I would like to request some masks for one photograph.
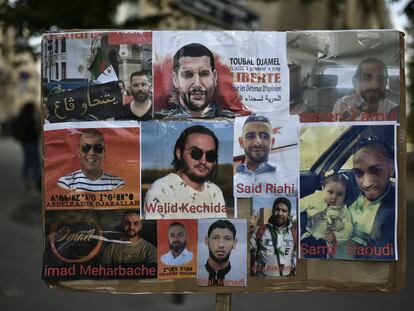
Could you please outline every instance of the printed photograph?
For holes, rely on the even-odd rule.
[[[154,105],[155,115],[161,118],[172,118],[195,117],[199,118],[230,117],[237,115],[246,115],[256,111],[277,111],[281,114],[289,114],[288,95],[289,82],[286,49],[286,33],[265,32],[223,31],[219,32],[209,31],[153,31],[154,57]]]
[[[44,124],[44,151],[45,155],[44,166],[44,179],[45,209],[108,208],[139,208],[140,202],[140,129],[137,122],[131,121],[116,121],[108,122],[97,121],[93,122],[71,122],[56,124]]]
[[[196,267],[197,243],[197,220],[182,219],[178,220],[157,220],[158,252],[158,279],[195,278],[197,266]]]
[[[301,185],[299,206],[300,216],[300,258],[364,260],[398,260],[396,237],[397,213],[396,189],[398,181],[396,161],[396,124],[365,124],[336,126],[324,125],[303,126],[300,133]]]
[[[361,30],[342,32],[314,32],[296,31],[287,33],[287,43],[290,77],[290,114],[299,114],[301,122],[382,121],[399,121],[400,89],[400,64],[401,60],[400,41],[400,33],[396,30]]]
[[[234,178],[234,197],[252,197],[258,195],[276,195],[281,194],[290,195],[294,195],[298,193],[298,181],[299,151],[298,140],[299,124],[297,116],[293,116],[279,117],[274,113],[261,114],[257,113],[246,117],[239,117],[235,118],[234,136],[234,156],[233,160]]]
[[[247,286],[247,243],[246,239],[247,233],[247,223],[245,219],[204,219],[198,221],[198,236],[197,275],[197,286]]]
[[[249,223],[250,253],[250,271],[251,276],[267,276],[271,277],[290,276],[295,275],[297,258],[297,239],[298,235],[297,230],[297,196],[255,196],[252,201],[251,216]]]
[[[147,120],[152,119],[153,112],[152,105],[152,32],[124,31],[96,32],[86,32],[62,33],[44,34],[42,42],[42,89],[44,114],[47,122],[53,123],[60,122],[110,120]]]
[[[126,210],[106,210],[102,211],[90,210],[66,211],[47,211],[45,221],[45,232],[46,240],[43,260],[42,279],[49,280],[92,279],[103,279],[107,278],[124,279],[157,278],[157,233],[155,221],[141,221],[138,209],[128,209]]]
[[[232,191],[232,149],[233,123],[227,120],[215,121],[203,121],[184,121],[142,122],[142,185],[142,212],[145,219],[223,218],[234,214],[234,201]]]

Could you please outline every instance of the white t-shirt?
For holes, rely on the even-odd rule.
[[[222,192],[218,186],[213,183],[208,181],[204,183],[204,187],[202,191],[197,191],[191,187],[175,173],[170,173],[154,182],[146,194],[143,210],[145,219],[188,219],[211,218],[226,218],[226,207],[224,198]]]
[[[180,253],[175,259],[171,251],[167,252],[169,253],[163,254],[160,258],[162,263],[166,264],[167,265],[182,265],[187,263],[191,261],[193,257],[193,253],[187,250],[189,249],[185,248],[182,253]]]

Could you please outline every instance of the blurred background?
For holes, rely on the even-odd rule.
[[[40,310],[86,310],[95,308],[109,310],[214,310],[215,295],[117,295],[67,292],[60,290],[51,290],[40,280],[43,243],[42,239],[41,198],[36,170],[40,128],[41,50],[41,33],[69,29],[146,29],[269,30],[275,31],[302,30],[397,29],[405,32],[405,54],[407,94],[407,192],[413,185],[413,174],[414,160],[412,143],[414,138],[414,115],[413,111],[414,71],[413,35],[414,31],[414,1],[394,0],[228,0],[129,0],[72,0],[67,2],[44,0],[0,0],[0,173],[0,229],[0,310],[24,310],[31,307]],[[406,288],[396,293],[290,293],[233,295],[233,310],[249,310],[260,305],[260,310],[271,310],[278,308],[293,310],[323,310],[327,309],[346,310],[353,308],[368,310],[386,310],[397,306],[401,310],[408,310],[412,302],[410,294],[414,293],[414,277],[410,262],[413,256],[413,229],[407,229],[407,279]],[[52,68],[57,81],[67,78],[63,47],[51,47],[43,63]],[[413,218],[414,194],[407,193],[407,222],[409,227]],[[16,133],[12,121],[17,119],[23,124]],[[24,154],[32,160],[23,164]]]

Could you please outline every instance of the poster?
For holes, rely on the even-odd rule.
[[[99,211],[93,210],[71,211],[46,211],[45,226],[45,245],[42,272],[42,279],[49,280],[90,279],[102,279],[109,278],[122,279],[157,278],[157,273],[156,226],[154,221],[141,221],[139,217],[139,210],[130,209],[126,210],[111,210]]]
[[[56,124],[44,124],[44,150],[45,154],[44,169],[44,180],[45,210],[62,209],[79,209],[90,208],[94,209],[139,208],[140,204],[140,129],[137,122],[132,121],[97,121],[93,122],[71,122]]]
[[[400,89],[400,65],[402,53],[400,47],[400,33],[395,30],[358,30],[342,32],[324,31],[319,32],[297,31],[287,33],[287,52],[290,65],[290,114],[299,114],[302,122],[389,121],[399,121]]]
[[[164,279],[191,278],[195,278],[197,266],[197,220],[182,219],[180,220],[157,220],[158,254],[158,279]]]
[[[282,115],[289,115],[289,76],[286,52],[286,37],[285,33],[270,32],[222,31],[218,32],[208,31],[153,31],[154,63],[154,105],[155,115],[172,118],[193,117],[209,118],[216,117],[230,117],[236,115],[244,115],[259,111],[276,111]]]
[[[298,165],[299,161],[298,154],[298,126],[299,124],[297,116],[280,117],[273,113],[260,114],[259,113],[244,117],[235,117],[233,170],[234,172],[234,190],[233,192],[235,197],[251,197],[257,195],[273,195],[280,194],[295,195],[298,191]]]
[[[197,286],[247,286],[247,244],[246,240],[247,228],[245,219],[204,219],[198,221],[198,234],[197,275]]]
[[[328,123],[302,127],[300,136],[301,178],[301,191],[299,204],[300,218],[300,246],[301,258],[314,258],[356,260],[398,260],[396,237],[397,223],[397,208],[396,191],[398,184],[397,168],[395,148],[396,134],[396,126],[393,122],[372,124],[367,122],[337,126],[333,126]]]
[[[142,212],[145,219],[223,218],[234,214],[233,203],[231,170],[232,152],[233,123],[227,120],[215,121],[201,121],[172,121],[142,122],[142,181],[143,185],[142,194]]]
[[[43,73],[43,81],[42,88],[44,117],[49,123],[81,121],[112,120],[147,120],[152,118],[152,65],[151,61],[152,45],[151,32],[147,31],[88,31],[84,32],[44,34],[42,43]]]
[[[251,217],[249,222],[250,252],[250,276],[256,276],[279,277],[295,275],[297,263],[297,235],[297,196],[254,196],[252,202],[252,208]]]

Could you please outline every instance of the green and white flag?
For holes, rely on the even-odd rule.
[[[96,54],[94,59],[91,64],[88,68],[92,75],[92,79],[93,79],[99,83],[105,83],[119,80],[114,69],[110,62],[107,54],[103,51],[101,47],[96,47]]]

